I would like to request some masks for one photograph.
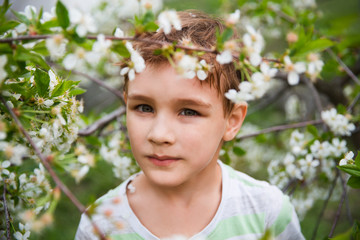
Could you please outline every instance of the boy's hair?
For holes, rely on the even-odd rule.
[[[194,47],[197,47],[211,49],[215,47],[217,41],[216,36],[217,31],[220,33],[224,31],[225,27],[219,19],[212,18],[205,13],[195,10],[189,10],[185,11],[179,11],[177,13],[181,22],[182,29],[178,31],[173,28],[169,34],[165,34],[162,30],[157,32],[144,33],[137,37],[140,39],[145,39],[155,41],[167,42],[171,44],[175,42],[181,44],[181,40],[189,40]],[[240,79],[233,63],[226,64],[222,65],[217,62],[215,53],[206,53],[200,57],[205,60],[211,67],[211,69],[208,73],[208,77],[204,81],[216,89],[218,93],[223,99],[224,116],[228,115],[232,111],[234,104],[223,95],[230,89],[238,89]],[[161,55],[155,55],[154,51],[162,47],[158,44],[153,44],[148,41],[144,42],[140,41],[135,41],[133,44],[134,48],[138,50],[144,59],[146,64],[153,66],[160,67],[164,64],[168,63],[168,59]],[[125,78],[124,91],[127,91],[128,78],[126,75]]]

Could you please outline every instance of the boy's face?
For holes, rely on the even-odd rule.
[[[125,96],[127,109],[127,126],[133,155],[146,176],[151,182],[161,186],[174,187],[187,182],[197,181],[198,177],[209,172],[214,173],[210,168],[215,166],[223,140],[229,140],[234,136],[229,136],[229,117],[224,117],[222,100],[215,88],[211,88],[207,83],[200,84],[200,79],[183,79],[169,64],[158,67],[147,66],[146,70],[136,76],[134,81],[129,82]]]

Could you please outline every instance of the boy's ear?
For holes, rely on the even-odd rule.
[[[243,103],[235,104],[234,107],[232,111],[227,118],[227,124],[225,132],[223,138],[224,141],[229,141],[233,139],[239,131],[246,115],[247,110],[247,106],[248,106],[246,102],[241,102]]]

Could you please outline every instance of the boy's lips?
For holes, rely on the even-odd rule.
[[[172,156],[164,155],[148,155],[147,158],[154,164],[158,166],[167,166],[174,162],[175,162],[181,159],[182,158]]]

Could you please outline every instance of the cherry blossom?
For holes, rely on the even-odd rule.
[[[289,56],[285,56],[284,59],[285,66],[285,70],[288,74],[288,78],[287,79],[289,84],[292,85],[296,85],[298,84],[300,79],[299,74],[304,73],[306,69],[306,66],[304,62],[298,62],[294,64],[293,63],[290,58]]]

